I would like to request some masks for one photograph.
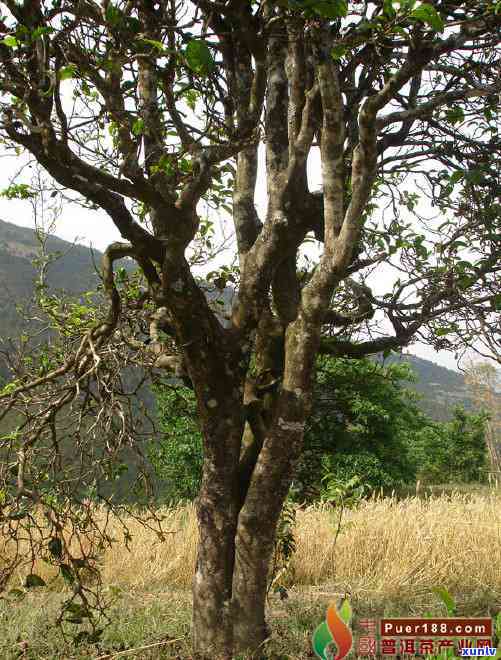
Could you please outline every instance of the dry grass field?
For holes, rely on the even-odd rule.
[[[490,615],[501,609],[501,493],[487,490],[479,493],[446,495],[422,499],[416,497],[400,500],[389,498],[368,500],[344,514],[336,543],[337,512],[324,505],[298,509],[296,530],[297,548],[286,577],[290,597],[282,601],[275,595],[270,596],[270,615],[275,635],[269,646],[269,658],[308,658],[310,632],[322,620],[326,603],[342,594],[350,593],[355,616],[445,613],[443,606],[433,592],[435,587],[444,587],[455,597],[459,615]],[[0,657],[49,658],[116,657],[159,658],[189,658],[190,585],[196,550],[196,529],[194,507],[189,506],[162,510],[166,535],[164,541],[132,519],[127,522],[133,538],[129,550],[119,541],[102,556],[102,575],[108,593],[115,601],[111,608],[112,625],[105,629],[100,647],[74,649],[50,623],[63,596],[61,579],[53,580],[52,568],[41,562],[35,570],[49,581],[49,587],[35,590],[19,602],[0,601]],[[127,650],[150,644],[156,645],[135,652]],[[121,533],[119,525],[112,521],[118,539]]]

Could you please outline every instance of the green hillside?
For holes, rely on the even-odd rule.
[[[473,409],[473,405],[462,373],[446,368],[428,360],[410,354],[403,354],[398,356],[393,356],[387,361],[405,361],[410,363],[417,379],[409,386],[420,395],[420,406],[427,415],[438,421],[448,421],[451,417],[454,407],[458,405],[464,405],[466,409]]]
[[[39,244],[33,230],[5,222],[0,220],[0,306],[2,313],[0,320],[0,337],[14,336],[20,329],[20,319],[15,306],[30,299],[33,289],[36,272],[33,262],[39,255]],[[83,246],[72,244],[55,237],[49,237],[46,244],[47,252],[62,255],[50,265],[47,272],[47,283],[52,290],[64,290],[73,295],[93,288],[98,284],[98,277],[95,271],[90,250]],[[95,258],[98,264],[102,254],[95,252]]]

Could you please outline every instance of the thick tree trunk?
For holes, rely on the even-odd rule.
[[[199,538],[196,567],[193,585],[193,643],[196,657],[205,660],[226,660],[232,658],[233,640],[231,609],[232,582],[234,561],[235,522],[231,504],[227,507],[214,506],[214,502],[207,493],[201,497],[197,507]]]
[[[265,617],[266,597],[270,565],[274,548],[278,520],[292,480],[295,463],[299,455],[303,437],[305,412],[303,403],[295,393],[284,392],[278,404],[275,421],[264,443],[255,468],[244,505],[239,516],[236,543],[235,569],[233,583],[234,647],[239,652],[251,652],[257,658],[268,633]]]
[[[198,658],[232,658],[245,652],[245,657],[260,657],[268,632],[265,617],[265,611],[270,562],[273,554],[278,519],[291,484],[294,468],[301,449],[306,417],[309,411],[312,358],[297,349],[290,352],[294,359],[286,367],[284,381],[274,405],[270,409],[271,417],[263,430],[263,440],[255,457],[254,468],[248,472],[239,468],[244,419],[235,414],[234,408],[223,408],[206,435],[203,483],[198,501],[199,546],[193,593],[193,628],[195,649]],[[295,349],[297,342],[291,332],[290,341]]]
[[[233,616],[234,648],[236,652],[252,654],[252,657],[259,657],[265,641],[269,634],[265,616],[266,600],[270,562],[273,554],[276,526],[276,522],[271,520],[262,525],[258,518],[251,519],[247,518],[239,522],[239,526],[236,545],[236,562],[233,583]]]
[[[238,516],[239,494],[232,489],[229,482],[217,484],[218,476],[207,468],[197,505],[199,531],[199,545],[193,589],[193,632],[196,657],[206,659],[228,659],[246,651],[257,658],[268,633],[265,617],[266,596],[270,563],[273,553],[277,523],[292,478],[290,466],[294,457],[289,455],[285,463],[272,465],[269,460],[258,462],[244,507]],[[277,428],[274,437],[274,446],[291,439],[289,428]]]
[[[235,554],[234,550],[238,512],[237,473],[242,424],[235,411],[221,410],[221,418],[213,428],[204,430],[206,448],[201,489],[197,501],[197,512],[199,536],[196,566],[193,585],[193,644],[196,658],[206,660],[226,660],[233,657],[233,630],[231,609],[232,587]]]

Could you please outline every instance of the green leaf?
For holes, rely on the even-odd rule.
[[[338,61],[345,55],[347,51],[347,47],[343,45],[337,45],[333,47],[331,51],[331,55],[333,60]]]
[[[171,162],[169,157],[167,155],[163,155],[158,162],[158,164],[152,166],[151,169],[152,174],[155,174],[161,172],[165,173],[168,176],[172,176],[175,174],[175,170]]]
[[[141,38],[141,41],[146,43],[152,46],[162,52],[165,48],[164,44],[160,41],[155,40],[147,38]]]
[[[185,90],[182,94],[182,97],[185,99],[188,106],[192,111],[195,111],[196,105],[199,95],[197,91],[195,90],[187,89],[189,90]]]
[[[445,27],[442,17],[438,13],[434,6],[428,4],[421,4],[411,12],[410,16],[428,25],[436,32],[443,32]]]
[[[140,119],[138,119],[133,123],[132,128],[132,133],[136,136],[143,134],[144,130],[144,120]]]
[[[493,309],[497,311],[501,311],[501,294],[497,294],[493,297],[492,301],[492,305]],[[500,630],[499,635],[501,638],[501,617],[499,620]]]
[[[495,627],[496,635],[499,637],[497,638],[501,638],[501,610],[497,615],[495,621]]]
[[[124,16],[121,10],[117,7],[111,4],[109,4],[106,9],[105,16],[106,20],[110,25],[114,27],[118,25],[121,21]]]
[[[454,184],[460,181],[464,176],[464,171],[460,170],[457,170],[450,175],[449,181]]]
[[[127,20],[128,26],[130,30],[136,34],[140,32],[141,28],[141,23],[137,18],[133,17],[128,17]]]
[[[54,28],[48,27],[39,26],[32,31],[30,35],[32,40],[35,41],[45,34],[50,34],[54,32]]]
[[[451,108],[447,109],[446,113],[446,118],[447,122],[453,125],[463,122],[465,117],[463,109],[459,106],[452,106]]]
[[[456,605],[454,600],[445,587],[436,587],[432,589],[432,590],[440,599],[446,607],[448,615],[453,616],[456,612]]]
[[[18,41],[15,36],[10,35],[5,37],[2,41],[2,43],[8,47],[13,48],[18,46]]]
[[[126,92],[131,90],[135,88],[136,84],[134,80],[127,80],[129,81],[125,81],[121,84],[121,88],[122,92]]]
[[[71,569],[69,565],[65,564],[60,564],[59,568],[62,576],[65,581],[71,584],[75,581],[75,578]]]
[[[457,327],[456,327],[452,325],[450,326],[438,328],[435,331],[435,335],[439,337],[447,335],[457,331]]]
[[[348,4],[347,0],[309,0],[311,1],[301,2],[297,4],[302,5],[307,9],[324,18],[331,19],[346,17],[348,12]]]
[[[188,66],[196,73],[203,76],[207,75],[215,68],[215,63],[210,50],[206,42],[201,40],[193,39],[189,41],[184,53],[184,55]]]
[[[39,576],[36,574],[28,574],[25,579],[24,586],[27,588],[41,587],[46,586],[46,582]]]
[[[80,617],[72,616],[74,617],[67,617],[65,620],[66,622],[74,624],[81,624],[83,621],[84,620]]]
[[[28,514],[27,510],[22,510],[17,512],[9,514],[9,519],[12,520],[20,520],[25,518]],[[16,474],[17,472],[17,467],[16,469]]]
[[[393,1],[391,0],[384,0],[383,3],[383,12],[389,19],[394,18],[396,14],[396,11],[393,6]]]
[[[75,64],[69,64],[59,70],[59,79],[62,81],[70,79],[72,79],[74,76],[77,68]]]
[[[481,170],[477,169],[471,169],[466,173],[465,177],[468,182],[474,184],[480,184],[483,180],[483,175]]]
[[[49,551],[53,556],[58,558],[62,556],[63,549],[61,539],[57,537],[52,537],[48,543],[48,547]]]
[[[348,625],[352,617],[352,609],[349,601],[346,597],[338,611],[341,619]]]
[[[184,173],[189,173],[192,171],[193,165],[191,161],[186,158],[182,158],[179,162],[179,169]]]
[[[96,644],[100,639],[103,633],[103,629],[98,629],[92,632],[85,630],[81,631],[73,637],[73,641],[76,646],[82,643],[91,644]]]
[[[68,603],[64,608],[66,612],[74,616],[82,618],[91,618],[88,610],[84,605],[77,603]]]

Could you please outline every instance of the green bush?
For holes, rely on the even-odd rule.
[[[415,465],[410,455],[406,436],[420,426],[417,418],[424,417],[417,407],[415,395],[401,386],[401,380],[411,380],[412,372],[407,364],[399,363],[385,366],[368,359],[355,360],[324,358],[319,361],[313,411],[306,430],[304,450],[298,466],[294,487],[295,497],[300,500],[315,498],[321,490],[322,479],[329,473],[337,482],[347,482],[355,476],[359,477],[368,491],[376,489],[392,489],[415,479]]]
[[[157,444],[151,446],[149,450],[149,458],[157,476],[162,482],[161,488],[162,500],[172,503],[176,503],[183,500],[192,500],[197,495],[200,483],[202,470],[202,439],[197,423],[197,411],[194,393],[189,388],[182,386],[173,386],[165,383],[156,387],[155,391],[160,428],[162,432],[162,440]]]
[[[486,414],[469,414],[459,407],[455,409],[452,421],[447,423],[435,423],[431,422],[418,431],[412,438],[411,449],[416,467],[417,478],[426,483],[435,484],[457,482],[466,483],[484,481],[488,465],[488,460],[485,437]]]
[[[356,360],[321,358],[318,362],[313,411],[306,428],[303,452],[296,469],[291,495],[295,501],[310,501],[320,498],[326,478],[337,484],[349,483],[353,478],[358,478],[366,493],[382,489],[387,492],[419,480],[433,484],[454,481],[477,481],[483,478],[487,459],[484,433],[485,415],[471,415],[458,408],[451,423],[434,422],[419,409],[417,395],[403,386],[414,377],[407,363],[394,363],[387,366],[368,359]],[[163,500],[173,502],[194,498],[198,492],[202,469],[202,440],[196,420],[196,404],[193,392],[185,387],[165,383],[156,388],[157,407],[163,439],[150,450],[150,459],[157,475],[162,481]]]

